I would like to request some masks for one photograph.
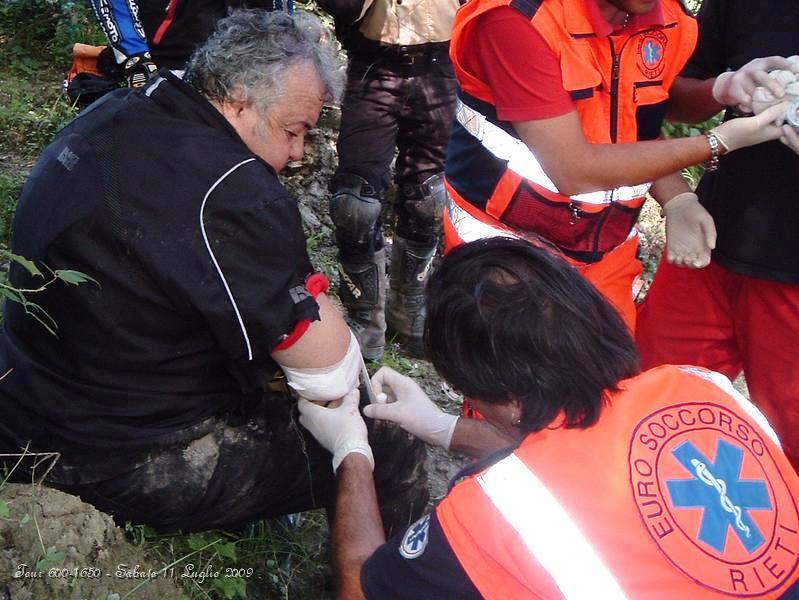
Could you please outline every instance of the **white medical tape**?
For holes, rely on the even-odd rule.
[[[350,341],[348,349],[343,359],[334,365],[320,368],[293,368],[281,366],[287,380],[288,385],[302,397],[312,401],[331,401],[341,398],[358,385],[358,379],[360,372],[362,361],[360,349],[358,342],[354,335],[350,331]]]

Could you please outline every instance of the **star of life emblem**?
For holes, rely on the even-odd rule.
[[[765,440],[747,418],[727,407],[708,402],[689,402],[656,411],[640,421],[631,440],[629,462],[632,493],[642,521],[653,542],[674,566],[702,586],[733,596],[766,597],[782,586],[799,566],[799,514],[796,501],[782,476]]]
[[[665,64],[666,49],[669,41],[663,32],[655,30],[644,33],[640,38],[637,47],[637,65],[641,73],[648,79],[652,80],[660,77],[664,70]]]
[[[407,559],[413,559],[419,556],[424,552],[429,540],[429,530],[430,516],[429,514],[422,517],[408,528],[402,540],[399,551],[402,556]]]

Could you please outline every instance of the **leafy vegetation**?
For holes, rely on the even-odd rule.
[[[331,582],[332,575],[327,557],[327,523],[323,511],[313,511],[276,520],[257,522],[238,532],[213,531],[183,535],[160,535],[146,526],[128,526],[128,532],[134,542],[145,547],[148,553],[164,565],[163,574],[182,583],[188,598],[217,598],[227,600],[244,600],[248,598],[332,598]]]

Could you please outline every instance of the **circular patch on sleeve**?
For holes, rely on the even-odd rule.
[[[773,448],[750,422],[727,407],[710,403],[684,403],[656,411],[642,420],[635,429],[630,446],[629,464],[632,493],[645,528],[662,552],[674,566],[699,584],[726,594],[744,597],[764,596],[779,588],[796,572],[799,555],[799,518],[797,502],[771,454]]]
[[[402,556],[407,559],[413,559],[419,556],[424,552],[429,540],[429,525],[431,516],[428,514],[418,520],[408,528],[399,547],[399,551]]]

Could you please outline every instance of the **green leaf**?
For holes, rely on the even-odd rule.
[[[187,542],[190,549],[195,551],[203,548],[209,545],[212,541],[212,537],[202,534],[191,534],[188,538]]]
[[[90,282],[97,284],[99,287],[99,283],[93,278],[79,271],[71,270],[65,270],[55,270],[55,276],[59,279],[67,283],[74,285],[78,285],[83,283]]]
[[[218,544],[214,547],[216,551],[220,557],[231,559],[232,561],[236,561],[236,547],[234,543],[230,542],[222,544]]]
[[[11,300],[24,305],[25,300],[17,291],[7,288],[2,288],[0,291],[0,295]]]
[[[66,559],[66,552],[56,550],[55,546],[52,546],[47,549],[45,556],[37,562],[36,569],[38,571],[47,571],[50,567],[61,564]]]
[[[245,579],[237,577],[223,578],[213,579],[213,585],[222,595],[225,600],[246,600],[247,596],[246,591],[246,581]]]
[[[34,276],[42,277],[43,276],[40,270],[36,266],[34,262],[22,256],[18,255],[4,249],[3,253],[6,257],[20,265],[28,271],[28,273]]]
[[[0,519],[6,519],[10,517],[10,509],[7,503],[7,502],[0,500]]]

